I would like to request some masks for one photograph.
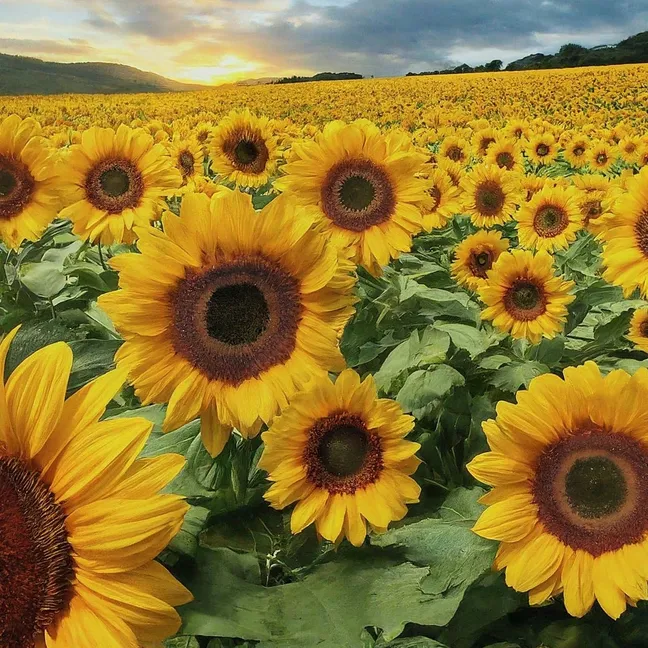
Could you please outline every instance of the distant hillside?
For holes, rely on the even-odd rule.
[[[591,48],[586,48],[576,44],[564,44],[555,55],[534,54],[508,64],[506,70],[511,71],[537,69],[544,69],[638,63],[648,63],[648,32],[643,32],[626,39],[615,45],[603,45]]]
[[[261,78],[247,79],[235,82],[235,85],[242,86],[252,86],[269,84],[274,83],[279,80],[279,77],[263,77]]]
[[[296,76],[288,77],[279,79],[273,82],[279,84],[283,84],[307,82],[325,81],[334,80],[343,80],[360,79],[365,78],[361,75],[356,73],[344,72],[339,73],[323,72],[310,77]]]
[[[622,64],[648,63],[648,32],[643,32],[626,39],[615,45],[602,45],[591,48],[586,48],[576,44],[564,44],[556,54],[548,55],[540,53],[532,54],[512,62],[506,66],[505,71],[514,71],[544,69],[551,69]],[[476,72],[487,72],[500,71],[502,67],[502,60],[494,60],[487,64],[475,67],[463,64],[451,69],[436,71],[416,73],[409,72],[407,76],[451,74],[462,74]]]
[[[153,73],[142,71],[136,68],[124,65],[107,63],[61,63],[47,62],[34,58],[0,54],[0,95],[24,95],[28,94],[45,95],[76,93],[106,93],[167,92],[199,90],[207,88],[204,86],[177,82]]]

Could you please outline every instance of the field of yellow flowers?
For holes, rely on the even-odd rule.
[[[648,65],[606,68],[244,87],[165,95],[23,97],[0,100],[0,578],[0,646],[7,648],[642,648],[648,644],[648,244]]]

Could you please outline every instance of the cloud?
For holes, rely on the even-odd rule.
[[[648,21],[647,0],[399,0],[75,0],[65,3],[66,10],[73,6],[77,21],[57,25],[57,33],[20,31],[19,36],[33,37],[35,41],[23,40],[22,50],[46,54],[46,41],[36,38],[50,36],[53,57],[86,55],[88,46],[68,39],[71,35],[91,41],[100,59],[120,60],[171,76],[190,78],[192,70],[200,71],[200,78],[209,80],[209,69],[219,70],[229,66],[222,61],[233,61],[254,62],[256,77],[323,71],[355,71],[366,75],[387,76],[446,67],[464,61],[475,64],[499,57],[506,62],[532,52],[554,52],[561,44],[572,41],[588,46],[614,42],[644,29]],[[53,5],[63,0],[36,0],[32,2]],[[18,0],[10,0],[15,8]]]
[[[180,65],[203,65],[209,57],[234,54],[260,61],[264,72],[346,70],[381,76],[402,74],[409,70],[434,69],[456,63],[462,53],[474,63],[487,61],[494,57],[510,60],[524,54],[539,51],[554,51],[562,42],[579,41],[588,46],[617,41],[642,29],[648,19],[648,7],[644,0],[624,0],[614,3],[602,0],[537,1],[533,0],[356,0],[345,5],[299,0],[291,4],[290,8],[265,15],[264,22],[242,19],[232,2],[225,26],[205,31],[185,24],[186,32],[194,30],[192,42],[186,44],[174,59]],[[190,13],[194,2],[184,20],[202,20],[207,14]],[[152,28],[145,32],[151,38],[164,38],[164,33]],[[165,0],[166,11],[173,11],[174,0]],[[144,34],[144,23],[137,23],[136,28]]]
[[[84,55],[95,51],[93,47],[86,41],[79,39],[70,39],[66,41],[26,39],[0,38],[0,51],[7,52],[14,54],[35,54],[46,55],[51,54]]]

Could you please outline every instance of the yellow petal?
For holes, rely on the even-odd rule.
[[[526,494],[514,495],[503,501],[492,505],[484,511],[473,528],[474,532],[483,537],[494,540],[513,542],[523,539],[533,530],[537,521],[537,508],[532,502],[532,495]]]
[[[220,422],[217,417],[215,408],[211,407],[201,413],[201,425],[200,430],[203,443],[212,458],[217,457],[222,451],[230,437],[233,428]]]
[[[66,390],[73,359],[72,351],[66,343],[59,342],[38,350],[22,362],[12,374],[7,383],[7,404],[14,431],[22,451],[27,458],[32,458],[40,451],[59,421],[63,408]]]
[[[595,597],[592,575],[593,571],[594,558],[588,553],[578,549],[566,570],[563,578],[564,584],[564,602],[568,613],[575,617],[582,617],[589,611],[594,603]]]

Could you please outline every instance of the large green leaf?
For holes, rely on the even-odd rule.
[[[497,544],[475,535],[471,529],[483,508],[476,500],[484,491],[476,488],[471,490],[458,489],[449,496],[440,510],[440,517],[423,519],[389,531],[374,538],[372,544],[385,548],[397,549],[408,560],[417,565],[429,565],[430,573],[421,585],[424,592],[434,597],[433,609],[436,620],[435,625],[445,625],[451,620],[458,608],[468,587],[490,570],[494,558]]]
[[[440,365],[432,370],[417,370],[410,375],[397,395],[397,399],[401,404],[405,412],[413,412],[427,406],[432,402],[440,399],[447,395],[453,387],[463,385],[465,381],[464,377],[455,369],[448,365]]]
[[[374,376],[378,388],[388,392],[393,382],[403,371],[426,365],[444,362],[450,343],[450,338],[447,333],[436,330],[431,325],[421,333],[417,330],[413,331],[409,339],[399,345],[388,355],[380,369]]]
[[[61,292],[66,285],[66,277],[58,263],[42,261],[38,263],[31,263],[22,265],[19,273],[21,283],[32,292],[40,297],[51,298]]]
[[[363,629],[368,626],[380,628],[387,639],[398,637],[407,622],[429,625],[438,625],[447,622],[447,613],[438,614],[435,597],[421,591],[421,582],[428,573],[428,569],[392,559],[387,553],[367,550],[351,552],[317,568],[299,582],[267,588],[260,585],[260,572],[257,562],[248,554],[238,554],[225,548],[199,551],[196,568],[188,584],[196,600],[182,609],[184,634],[235,637],[260,641],[260,648],[358,648]]]

